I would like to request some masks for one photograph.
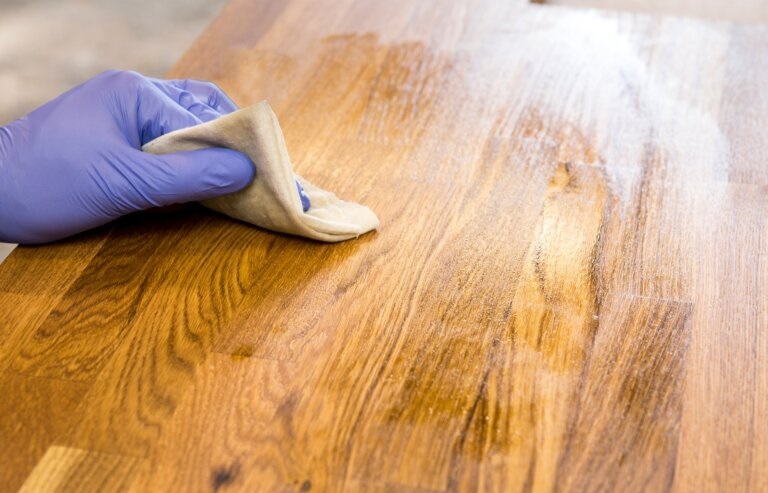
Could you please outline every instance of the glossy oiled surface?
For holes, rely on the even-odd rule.
[[[340,195],[370,205],[382,219],[381,231],[344,244],[328,245],[259,231],[198,208],[138,216],[56,245],[17,249],[0,268],[0,489],[35,491],[405,491],[626,491],[768,491],[768,201],[767,28],[534,6],[523,1],[235,0],[174,69],[171,76],[215,79],[242,106],[267,97],[280,117],[298,173]]]

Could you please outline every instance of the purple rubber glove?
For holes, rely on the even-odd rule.
[[[0,129],[0,241],[16,243],[45,243],[78,233],[106,223],[126,214],[154,207],[207,199],[234,192],[248,185],[254,177],[254,166],[244,154],[229,149],[209,149],[164,155],[152,155],[139,151],[142,145],[165,133],[211,120],[236,109],[236,105],[213,84],[199,81],[165,81],[146,78],[134,72],[112,71],[100,75],[71,90],[22,118]],[[305,211],[310,205],[299,186]]]

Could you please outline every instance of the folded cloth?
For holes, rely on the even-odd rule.
[[[283,135],[276,116],[267,102],[263,101],[253,106],[237,111],[201,125],[175,131],[162,136],[143,146],[142,150],[150,153],[159,154],[196,150],[211,147],[225,147],[239,151],[248,156],[257,168],[255,180],[244,189],[238,192],[202,202],[204,206],[232,217],[267,229],[328,242],[338,242],[357,237],[378,227],[379,219],[368,207],[338,199],[335,195],[316,186],[294,174]],[[297,192],[296,181],[302,186],[312,206],[304,213],[300,197]]]

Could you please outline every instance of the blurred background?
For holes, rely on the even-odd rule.
[[[162,76],[178,59],[227,2],[223,0],[152,1],[148,0],[0,0],[0,95],[0,126],[10,122],[77,84],[107,69],[114,68],[135,70],[150,76]],[[11,252],[13,246],[0,243],[0,262]]]
[[[750,23],[763,23],[768,21],[768,1],[764,0],[696,0],[529,0],[533,3],[559,6],[606,9],[620,11],[626,11],[664,15],[699,17],[719,21],[730,21]]]

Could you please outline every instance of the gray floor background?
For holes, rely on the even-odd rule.
[[[114,68],[136,70],[149,76],[162,76],[184,52],[227,2],[227,0],[141,0],[131,1],[109,0],[0,0],[0,126],[21,116],[71,87],[107,69]],[[0,262],[8,255],[14,246],[0,243]]]

